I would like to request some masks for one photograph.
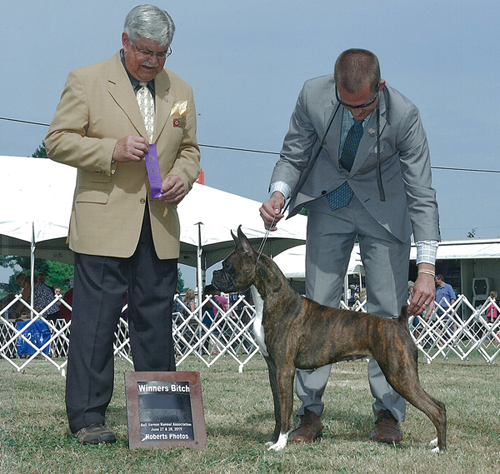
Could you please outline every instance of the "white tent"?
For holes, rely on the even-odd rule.
[[[72,256],[64,243],[66,238],[76,175],[76,170],[45,159],[0,156],[0,174],[2,178],[2,186],[0,186],[0,254],[30,256],[32,242],[36,247],[38,257],[68,262],[72,262]]]
[[[278,265],[287,278],[299,280],[305,278],[305,245],[300,245],[283,252],[274,258],[275,263]],[[364,275],[364,270],[359,251],[359,245],[355,244],[351,254],[350,261],[348,267],[348,274],[360,274]]]
[[[448,260],[452,259],[456,260],[477,259],[496,259],[500,258],[500,240],[499,236],[494,238],[478,239],[467,238],[465,239],[449,240],[440,242],[438,247],[437,258],[439,260]],[[412,245],[410,260],[416,260],[416,247]]]
[[[437,260],[457,260],[480,259],[500,259],[500,237],[480,239],[464,239],[440,241],[437,254]],[[305,275],[305,245],[300,245],[290,249],[282,253],[274,259],[287,278],[303,279]],[[361,259],[359,252],[359,245],[355,244],[352,253],[348,269],[348,273],[358,273],[363,272]],[[410,256],[410,260],[416,260],[416,246],[412,244]]]
[[[46,159],[0,156],[0,173],[3,183],[0,189],[0,254],[29,256],[35,247],[37,257],[72,263],[73,256],[66,243],[66,238],[76,177],[76,169]],[[231,230],[235,231],[239,225],[255,246],[259,246],[266,233],[258,211],[261,203],[199,184],[195,184],[193,189],[179,205],[179,212],[181,223],[181,255],[178,263],[199,267],[203,271],[224,258],[234,247]],[[281,223],[278,231],[270,233],[264,251],[267,255],[274,255],[293,246],[304,243],[306,231],[306,218],[302,215]]]
[[[281,253],[273,259],[287,278],[292,281],[292,285],[299,291],[305,291],[303,282],[305,281],[305,257],[306,245],[301,245],[289,249]],[[359,251],[359,245],[355,244],[351,254],[348,270],[345,278],[344,287],[348,288],[349,275],[356,275],[360,283],[365,274]],[[347,305],[348,292],[344,292],[344,299]],[[296,285],[295,282],[301,282]]]
[[[226,257],[228,253],[234,249],[234,242],[231,236],[231,230],[235,232],[239,225],[255,247],[259,246],[266,234],[263,222],[260,217],[259,210],[261,203],[199,184],[195,183],[194,187],[184,200],[179,204],[178,208],[181,221],[181,256],[180,263],[196,266],[196,261],[192,260],[199,245],[203,248],[203,257],[202,268],[206,269]],[[287,249],[305,242],[306,232],[306,218],[300,215],[288,220],[281,221],[277,231],[270,232],[264,250],[267,255],[274,256]]]

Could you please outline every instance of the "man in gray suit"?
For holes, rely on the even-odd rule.
[[[434,300],[434,280],[436,251],[440,238],[436,197],[431,182],[431,171],[427,141],[417,108],[405,97],[381,79],[378,59],[372,52],[360,49],[351,49],[342,53],[336,61],[334,74],[312,79],[306,82],[299,96],[282,149],[271,179],[271,198],[259,209],[266,227],[275,230],[277,222],[283,217],[285,202],[289,199],[290,217],[305,207],[308,211],[308,221],[306,251],[306,295],[322,304],[339,307],[344,279],[353,245],[357,236],[366,276],[367,303],[368,311],[386,317],[395,317],[406,302],[410,247],[412,233],[417,246],[418,277],[410,297],[409,313],[418,315],[425,309],[432,311]],[[289,436],[290,441],[312,442],[322,435],[323,395],[332,366],[325,366],[312,371],[297,371],[296,391],[303,404],[298,412],[299,425]],[[368,367],[369,384],[374,398],[375,428],[371,435],[371,440],[388,443],[399,442],[402,438],[399,422],[405,418],[405,401],[387,382],[376,361],[370,360]]]

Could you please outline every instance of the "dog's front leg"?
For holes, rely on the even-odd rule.
[[[279,451],[285,448],[288,440],[288,435],[291,428],[291,419],[293,407],[293,385],[295,373],[295,369],[293,366],[284,368],[280,367],[276,368],[276,374],[275,378],[277,383],[277,392],[278,402],[275,406],[275,410],[279,407],[279,416],[276,412],[275,415],[276,421],[280,420],[279,435],[276,442],[268,448],[271,450]]]
[[[268,446],[274,445],[277,441],[279,437],[281,425],[281,413],[280,400],[278,392],[276,373],[276,367],[272,360],[271,360],[268,355],[265,359],[267,363],[268,367],[269,379],[273,397],[275,420],[275,427],[270,441],[265,444]]]

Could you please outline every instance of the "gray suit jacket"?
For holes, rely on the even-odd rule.
[[[325,195],[347,180],[355,194],[374,218],[400,241],[405,242],[413,232],[415,241],[428,240],[440,240],[436,194],[432,186],[431,170],[427,141],[418,110],[410,101],[396,90],[386,85],[380,94],[379,106],[380,112],[380,151],[382,184],[385,194],[385,201],[381,201],[377,180],[377,112],[372,113],[360,143],[352,169],[348,171],[339,166],[339,153],[342,117],[342,105],[339,110],[326,137],[324,145],[307,179],[299,190],[295,190],[301,174],[307,167],[309,161],[316,151],[335,110],[339,105],[335,97],[335,83],[332,74],[308,80],[300,93],[280,155],[270,182],[285,181],[297,193],[290,203],[290,217],[301,210],[302,206],[315,211],[331,213]]]

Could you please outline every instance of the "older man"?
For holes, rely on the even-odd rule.
[[[66,404],[70,430],[82,444],[110,443],[116,440],[114,433],[105,426],[105,412],[112,396],[114,367],[113,360],[114,333],[127,295],[130,337],[135,371],[175,371],[171,316],[173,296],[176,290],[180,232],[177,205],[191,188],[199,173],[199,150],[196,139],[195,109],[191,87],[174,73],[163,68],[170,53],[175,26],[168,13],[152,5],[134,7],[126,17],[122,39],[123,49],[110,59],[70,72],[46,140],[48,154],[51,159],[79,168],[70,225],[69,244],[75,255],[75,282],[66,391]],[[160,183],[152,198],[155,168],[150,169],[149,159],[160,175]],[[150,143],[156,145],[158,163],[154,158],[154,150],[149,148]]]
[[[431,186],[431,172],[427,141],[417,108],[406,98],[382,79],[377,57],[368,50],[352,49],[343,52],[337,60],[334,74],[309,80],[305,84],[299,96],[282,149],[281,155],[271,178],[271,198],[261,206],[261,214],[266,226],[274,229],[282,217],[285,200],[290,197],[290,216],[304,208],[309,210],[306,249],[306,292],[309,297],[329,306],[338,306],[352,248],[357,237],[366,274],[367,305],[370,312],[387,317],[395,317],[407,300],[407,286],[411,233],[417,242],[419,275],[411,293],[409,312],[419,314],[426,308],[431,312],[434,298],[434,264],[439,234],[437,205],[434,191]],[[399,421],[404,421],[406,403],[387,382],[376,361],[371,360],[368,369],[370,386],[375,400],[373,407],[376,426],[370,437],[376,441],[390,443],[402,440]],[[297,371],[297,393],[302,402],[299,427],[289,435],[291,441],[312,442],[322,435],[323,394],[329,377],[330,365],[310,372]]]

